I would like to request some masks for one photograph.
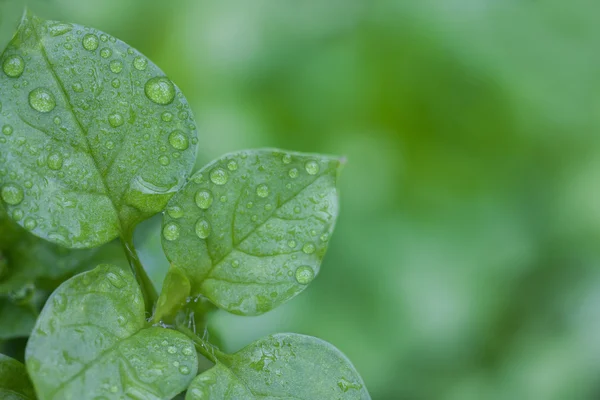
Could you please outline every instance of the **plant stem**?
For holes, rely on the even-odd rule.
[[[132,271],[140,287],[142,292],[147,315],[151,316],[153,312],[153,308],[158,298],[157,292],[154,286],[142,265],[137,254],[133,241],[133,234],[127,234],[127,238],[122,238],[121,242],[123,246]]]
[[[219,350],[218,348],[209,342],[201,338],[197,335],[191,330],[184,326],[178,325],[176,329],[190,338],[194,343],[197,350],[205,357],[211,361],[215,363],[223,360],[227,358],[227,355]]]

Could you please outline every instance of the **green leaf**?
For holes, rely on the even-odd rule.
[[[32,307],[24,306],[20,306],[7,299],[0,298],[0,340],[4,340],[29,336],[35,324],[37,316]]]
[[[48,242],[32,235],[8,218],[0,204],[0,295],[8,293],[35,282],[40,279],[59,280],[71,275],[98,254],[98,249],[71,250]]]
[[[187,184],[170,201],[163,222],[163,248],[168,259],[186,273],[191,283],[191,296],[204,295],[217,305],[235,314],[252,315],[264,313],[292,298],[305,289],[318,272],[338,213],[337,176],[341,163],[339,159],[313,154],[287,153],[275,150],[256,150],[229,154],[211,163],[193,176]]]
[[[178,311],[185,305],[190,293],[190,282],[183,272],[176,267],[171,267],[163,283],[163,288],[156,305],[156,310],[153,319],[153,323],[173,323]]]
[[[37,322],[26,349],[26,364],[38,396],[42,400],[110,398],[170,399],[185,389],[197,372],[197,355],[192,341],[179,332],[156,327],[149,327],[144,318],[145,311],[141,292],[132,275],[114,266],[102,265],[91,271],[78,275],[62,284],[50,297]]]
[[[277,334],[257,341],[238,352],[220,361],[216,366],[197,377],[188,388],[186,400],[269,399],[309,400],[320,399],[371,399],[362,379],[349,360],[334,346],[317,338],[294,334]]]
[[[0,0],[0,54],[2,53],[7,45],[13,37],[16,31],[25,8],[23,0]]]
[[[70,248],[89,248],[105,243],[121,234],[128,235],[136,224],[163,209],[169,199],[184,183],[195,161],[197,138],[195,124],[187,103],[179,90],[158,67],[128,45],[100,31],[78,25],[42,20],[28,15],[0,60],[0,92],[2,96],[2,112],[0,116],[0,188],[0,195],[11,217],[40,237]]]
[[[3,400],[35,400],[35,395],[28,377],[27,372],[23,364],[7,356],[0,354],[0,398]]]

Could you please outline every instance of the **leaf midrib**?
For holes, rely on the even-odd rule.
[[[53,65],[48,56],[44,43],[39,34],[37,28],[41,25],[33,18],[31,18],[31,22],[34,26],[33,32],[40,47],[40,52],[43,58],[46,63],[51,74],[59,88],[65,104],[67,109],[73,117],[79,128],[81,134],[83,134],[85,145],[86,143],[88,153],[95,167],[98,177],[104,188],[107,197],[112,207],[121,231],[122,231],[122,225],[117,206],[110,195],[110,191],[106,181],[105,181],[93,152],[87,135],[87,131],[77,116],[74,110],[68,93],[62,81],[55,70]]]

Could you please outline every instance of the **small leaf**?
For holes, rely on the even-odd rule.
[[[185,389],[197,372],[197,355],[192,341],[179,332],[147,326],[142,295],[132,275],[116,267],[103,265],[93,270],[76,276],[61,285],[48,300],[29,340],[26,351],[26,364],[39,398],[44,400],[104,398],[170,399]]]
[[[176,267],[172,266],[169,271],[163,283],[163,288],[156,305],[156,310],[153,319],[153,323],[173,323],[178,311],[182,308],[189,296],[190,292],[190,282],[183,272]]]
[[[4,355],[0,354],[0,399],[5,400],[35,400],[35,395],[29,379],[24,365],[13,359]]]
[[[163,209],[169,199],[183,184],[195,161],[197,139],[195,123],[188,105],[179,90],[158,67],[128,45],[104,33],[91,28],[26,16],[16,35],[0,59],[0,92],[2,96],[2,111],[0,118],[0,195],[11,217],[24,227],[28,220],[31,232],[54,243],[73,248],[89,248],[105,243],[121,234],[128,235],[136,224]]]
[[[16,338],[29,336],[35,324],[37,316],[35,312],[29,307],[17,305],[7,299],[0,298],[0,340],[6,340]]]
[[[289,399],[299,400],[332,399],[367,400],[370,396],[360,376],[351,363],[340,351],[330,344],[316,338],[294,334],[277,334],[257,341],[220,362],[214,367],[198,376],[192,383],[188,389],[186,400],[271,399]]]
[[[211,163],[193,176],[183,189],[174,196],[169,203],[163,222],[163,247],[168,259],[187,274],[191,284],[192,296],[203,295],[220,307],[237,314],[254,315],[268,311],[293,297],[305,289],[318,272],[338,213],[338,201],[336,183],[340,160],[319,155],[280,152],[272,150],[257,150],[229,154]]]
[[[24,11],[24,2],[21,0],[0,0],[0,54],[1,54],[16,32],[19,22]]]

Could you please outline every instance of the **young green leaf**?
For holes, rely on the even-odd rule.
[[[185,389],[197,372],[197,355],[192,341],[181,333],[171,330],[148,326],[144,317],[145,311],[141,292],[132,275],[114,266],[102,265],[91,271],[78,275],[62,284],[50,297],[37,322],[26,349],[26,364],[38,396],[42,400],[110,398],[170,399]]]
[[[339,159],[313,154],[287,153],[274,150],[256,150],[229,154],[211,163],[193,176],[187,184],[170,201],[163,222],[163,247],[169,260],[186,273],[191,283],[191,296],[202,294],[220,307],[237,314],[254,315],[268,311],[293,297],[305,289],[317,274],[338,212],[336,181],[341,163]]]
[[[91,28],[26,16],[15,37],[0,58],[0,88],[2,107],[0,118],[0,195],[11,217],[40,237],[71,248],[89,248],[105,243],[121,234],[127,235],[138,222],[163,209],[169,199],[183,184],[195,161],[197,139],[195,123],[183,95],[158,67],[128,45],[104,33]]]
[[[7,356],[0,354],[0,399],[5,400],[33,400],[36,398],[25,368],[23,364]]]
[[[219,361],[216,366],[200,375],[194,380],[188,389],[186,400],[273,399],[288,399],[303,400],[328,399],[367,400],[370,396],[360,376],[351,363],[340,351],[330,344],[314,337],[292,334],[277,334],[257,341],[238,352]]]

